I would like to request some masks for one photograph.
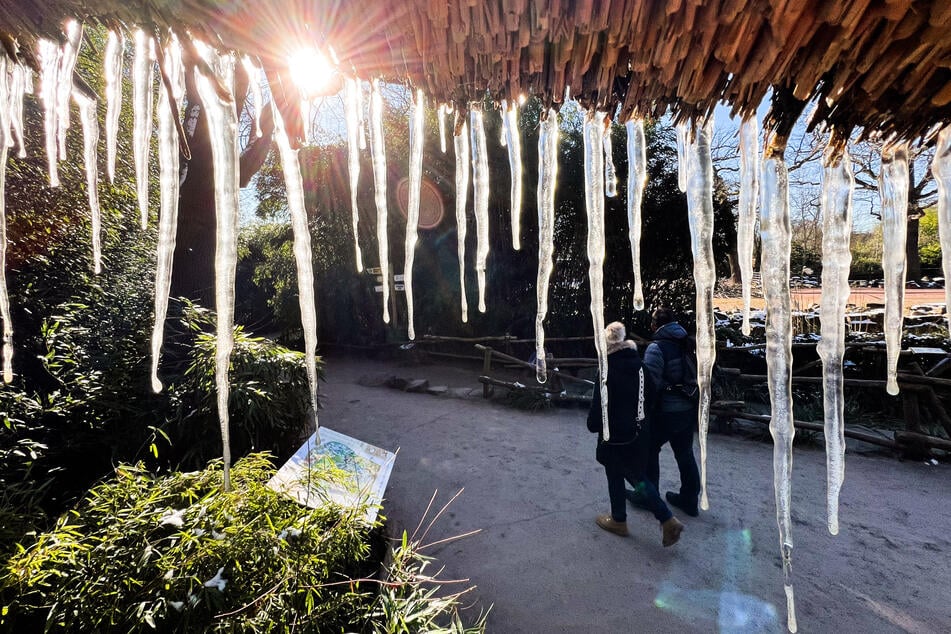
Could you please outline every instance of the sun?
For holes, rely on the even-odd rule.
[[[342,79],[335,63],[330,57],[315,46],[306,46],[293,51],[287,58],[288,69],[292,79],[300,91],[301,97],[308,100],[337,93],[342,88]]]

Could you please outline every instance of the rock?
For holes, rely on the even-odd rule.
[[[408,382],[406,379],[399,377],[395,376],[391,376],[385,383],[387,387],[390,387],[395,389],[406,390]]]
[[[425,392],[429,386],[429,381],[426,379],[414,379],[409,381],[404,388],[405,391],[410,392]]]

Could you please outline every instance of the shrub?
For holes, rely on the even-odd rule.
[[[232,493],[222,493],[220,463],[202,471],[155,478],[139,467],[120,467],[114,479],[93,489],[78,508],[61,517],[55,528],[8,562],[0,589],[4,626],[19,631],[37,631],[44,626],[68,632],[210,631],[219,632],[332,631],[432,631],[438,622],[451,631],[465,631],[456,611],[458,594],[440,598],[421,574],[427,562],[405,538],[381,579],[370,544],[379,527],[366,524],[362,508],[347,510],[332,505],[310,510],[265,487],[273,470],[267,456],[255,453],[234,464]],[[481,622],[471,631],[481,631]]]

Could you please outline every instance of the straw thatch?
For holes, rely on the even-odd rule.
[[[0,4],[0,32],[28,46],[37,35],[55,35],[62,20],[70,16],[113,23],[167,26],[261,57],[271,68],[279,67],[287,48],[303,38],[333,45],[342,68],[365,78],[379,76],[421,87],[434,99],[463,102],[484,97],[486,90],[497,99],[532,93],[552,102],[561,102],[567,87],[583,103],[608,109],[621,104],[623,113],[657,114],[669,107],[685,117],[708,112],[721,100],[740,113],[751,113],[773,87],[798,115],[799,100],[818,98],[814,118],[847,130],[859,126],[914,138],[951,115],[951,3],[946,0],[438,0],[388,0],[368,3],[351,0],[248,0],[228,3],[217,0],[6,0]],[[785,112],[779,112],[775,125],[783,125]]]

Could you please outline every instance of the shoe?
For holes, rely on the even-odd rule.
[[[650,510],[647,503],[644,495],[639,491],[630,489],[625,489],[625,496],[632,506],[644,510]]]
[[[628,528],[626,522],[619,522],[614,520],[610,515],[606,514],[597,516],[596,522],[599,527],[618,536],[628,536],[629,534]]]
[[[691,517],[697,517],[699,514],[698,506],[695,500],[692,504],[688,504],[680,494],[668,491],[665,495],[665,497],[668,503],[682,510],[687,515]]]
[[[662,543],[665,548],[673,545],[678,542],[685,526],[675,517],[671,517],[671,518],[662,523]]]

